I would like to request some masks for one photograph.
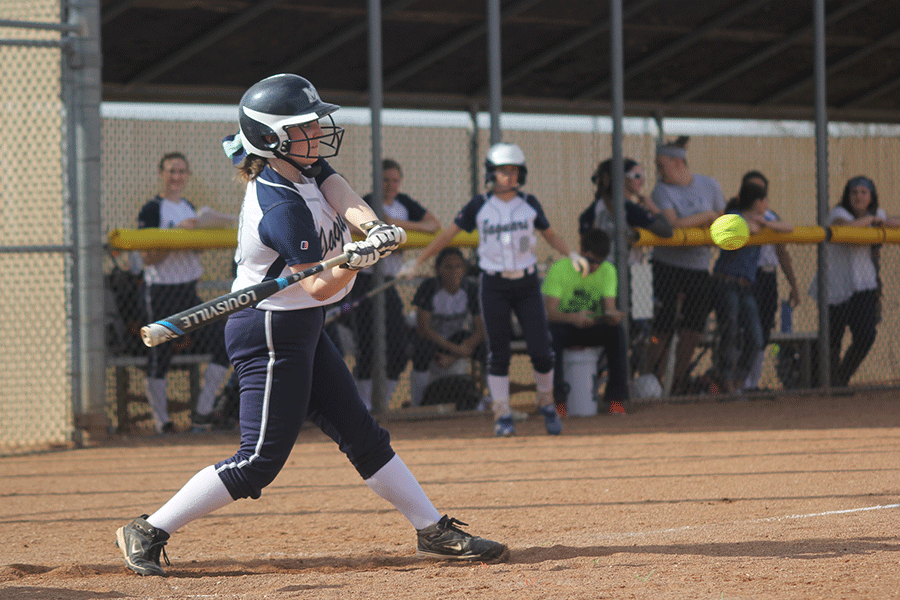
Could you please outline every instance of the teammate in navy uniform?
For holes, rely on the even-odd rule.
[[[343,134],[330,115],[340,107],[322,101],[314,87],[301,76],[282,74],[262,80],[246,91],[239,106],[239,135],[226,138],[224,145],[247,185],[240,218],[234,290],[308,268],[343,251],[350,254],[349,262],[306,279],[228,318],[225,342],[240,383],[241,446],[232,457],[203,469],[153,515],[139,517],[117,530],[117,542],[130,569],[142,575],[164,575],[159,556],[171,534],[187,523],[242,498],[259,498],[263,488],[272,482],[285,463],[295,443],[303,421],[308,418],[334,440],[373,491],[394,505],[417,530],[417,555],[477,561],[501,560],[508,555],[505,545],[467,534],[458,527],[464,523],[438,513],[410,471],[393,451],[388,433],[375,422],[362,402],[346,364],[328,336],[323,333],[324,305],[340,299],[349,291],[358,270],[369,267],[398,247],[407,237],[401,228],[378,221],[369,207],[323,159],[337,155]],[[351,226],[367,233],[366,241],[351,242]]]
[[[527,169],[524,152],[515,144],[500,143],[490,147],[485,161],[488,192],[474,197],[459,212],[450,226],[440,232],[415,260],[405,264],[400,274],[407,276],[415,273],[419,266],[446,246],[462,230],[470,232],[477,228],[479,236],[478,259],[482,272],[480,280],[480,303],[488,341],[488,387],[492,398],[495,420],[494,431],[497,436],[514,436],[515,430],[509,398],[509,369],[511,358],[510,348],[512,335],[511,314],[515,313],[523,329],[535,376],[538,408],[544,417],[547,434],[561,434],[562,425],[553,400],[553,374],[554,356],[549,335],[548,323],[536,268],[535,233],[539,231],[551,247],[570,258],[578,271],[584,276],[589,272],[588,260],[574,252],[570,252],[566,243],[550,225],[536,196],[519,191],[526,181]]]
[[[441,221],[418,202],[400,190],[403,177],[401,166],[397,161],[389,158],[383,160],[383,202],[382,209],[386,222],[401,227],[407,231],[437,232],[441,227]],[[384,292],[386,331],[391,332],[386,341],[386,382],[385,398],[388,405],[408,361],[407,347],[410,339],[410,332],[405,320],[403,303],[395,287],[388,287]],[[368,408],[372,409],[372,372],[375,348],[375,315],[373,299],[366,299],[351,315],[350,321],[356,334],[358,346],[354,372],[361,397]],[[362,298],[375,287],[373,270],[366,270],[359,273],[350,295],[351,299]],[[402,266],[402,252],[398,251],[382,260],[380,265],[385,282],[392,281]],[[372,194],[368,194],[362,198],[371,206]]]
[[[193,250],[177,250],[155,249],[142,252],[141,257],[144,265],[145,295],[144,300],[150,322],[186,310],[203,302],[197,294],[197,283],[203,273],[198,253]],[[143,206],[138,215],[138,228],[193,229],[197,227],[197,214],[192,204],[182,197],[190,172],[187,158],[181,152],[172,152],[163,156],[158,165],[162,191]],[[230,365],[224,343],[224,329],[222,323],[214,323],[209,327],[196,333],[192,338],[198,347],[212,355],[212,360],[205,370],[203,386],[196,401],[192,415],[192,430],[212,429],[215,396],[226,376]],[[151,348],[148,355],[146,382],[147,397],[158,433],[173,433],[175,428],[168,415],[166,377],[173,355],[173,343],[166,343]]]

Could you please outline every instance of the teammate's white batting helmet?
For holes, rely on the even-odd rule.
[[[518,180],[519,185],[523,185],[526,180],[527,171],[525,155],[519,146],[513,144],[503,143],[499,143],[490,147],[487,153],[485,164],[486,173],[485,177],[488,184],[493,182],[495,178],[495,171],[498,166],[505,165],[514,165],[519,167]]]
[[[319,140],[319,157],[326,158],[337,155],[344,131],[335,125],[331,114],[341,107],[323,102],[314,86],[305,78],[292,74],[280,74],[266,78],[249,88],[242,97],[239,107],[240,138],[245,151],[265,158],[293,156],[308,158],[308,150],[306,155],[293,154],[289,151],[291,142]],[[287,132],[288,128],[318,120],[327,117],[330,124],[320,124],[324,134],[311,138],[301,131],[303,137],[291,139]]]

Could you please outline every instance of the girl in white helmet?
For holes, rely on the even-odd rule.
[[[578,271],[585,275],[589,272],[586,258],[569,250],[567,244],[551,226],[537,198],[520,190],[528,175],[525,156],[519,145],[500,143],[490,147],[485,160],[487,193],[475,196],[459,211],[452,224],[440,232],[415,260],[404,265],[401,275],[415,274],[418,267],[445,247],[461,231],[471,232],[477,228],[479,234],[478,261],[482,273],[480,279],[480,303],[488,341],[488,387],[492,398],[495,420],[494,431],[497,436],[514,436],[515,428],[509,398],[509,369],[511,358],[511,316],[514,312],[523,329],[535,376],[538,405],[548,434],[558,435],[562,428],[553,397],[554,354],[552,350],[546,313],[537,273],[535,252],[536,232],[540,233],[551,247],[570,258]]]

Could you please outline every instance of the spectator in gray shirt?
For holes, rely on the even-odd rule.
[[[710,280],[711,247],[704,246],[665,247],[655,247],[652,255],[654,295],[658,305],[653,324],[653,342],[648,352],[648,370],[662,381],[666,368],[666,351],[677,328],[679,337],[673,369],[672,394],[684,393],[688,384],[689,366],[703,333],[711,307]],[[723,214],[726,202],[720,184],[713,178],[692,173],[688,166],[686,149],[687,137],[681,137],[675,142],[657,146],[656,162],[658,181],[652,193],[653,202],[674,228],[707,227],[719,216]]]

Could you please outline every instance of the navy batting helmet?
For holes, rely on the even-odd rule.
[[[280,74],[266,78],[249,88],[242,97],[239,107],[240,138],[245,151],[265,158],[292,156],[309,159],[309,143],[305,155],[290,153],[291,142],[303,141],[310,142],[319,140],[319,157],[328,158],[338,154],[344,131],[335,125],[331,114],[341,107],[323,102],[314,86],[305,78],[292,74]],[[323,131],[322,135],[310,137],[301,129],[302,137],[292,139],[287,132],[288,128],[304,125],[327,117],[329,123],[320,125]]]

